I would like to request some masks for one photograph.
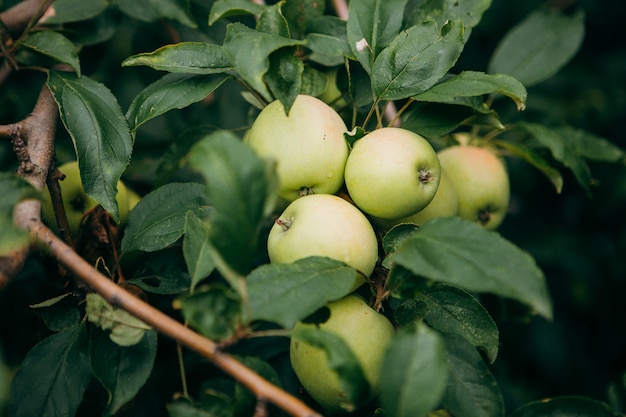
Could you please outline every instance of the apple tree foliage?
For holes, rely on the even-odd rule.
[[[352,0],[347,19],[337,17],[331,4],[322,0],[289,0],[264,4],[241,0],[157,0],[146,2],[59,0],[54,3],[55,14],[17,39],[13,50],[2,49],[3,59],[23,69],[22,83],[2,88],[29,98],[31,83],[47,84],[59,108],[57,160],[78,159],[86,192],[117,220],[116,183],[124,176],[142,192],[143,198],[120,227],[119,268],[124,269],[125,282],[161,308],[223,347],[265,378],[316,406],[299,388],[288,362],[288,331],[329,302],[350,294],[356,271],[338,261],[314,256],[288,265],[270,264],[265,249],[268,230],[277,212],[277,178],[272,164],[260,158],[241,139],[262,106],[279,99],[288,110],[298,94],[321,95],[334,68],[341,95],[334,104],[351,130],[368,131],[389,122],[383,115],[390,102],[397,107],[396,122],[430,140],[436,149],[450,145],[448,134],[472,129],[508,157],[534,166],[560,194],[567,181],[574,181],[591,196],[594,184],[589,162],[614,163],[624,158],[623,150],[598,135],[567,125],[549,125],[525,115],[529,87],[548,81],[576,55],[585,37],[585,11],[537,8],[512,27],[498,43],[483,71],[455,69],[491,1]],[[553,302],[544,273],[530,254],[499,233],[458,218],[433,219],[422,226],[400,225],[381,235],[381,261],[372,283],[358,291],[375,302],[399,329],[383,361],[380,398],[349,415],[402,417],[434,415],[473,416],[613,416],[616,412],[599,400],[574,396],[529,403],[516,410],[506,409],[503,393],[490,368],[497,361],[501,340],[490,307],[496,299],[524,319],[554,320]],[[142,409],[135,398],[147,384],[165,386],[167,416],[253,416],[256,401],[243,387],[191,354],[180,351],[151,328],[95,294],[57,283],[46,297],[30,305],[47,326],[23,360],[12,381],[6,408],[10,417],[91,415],[124,415],[126,408]],[[0,176],[0,254],[30,244],[27,234],[12,224],[12,210],[19,201],[39,194],[25,182],[4,168]],[[354,401],[365,385],[361,372],[338,372],[343,385]],[[353,355],[332,352],[333,344],[326,346],[337,370],[359,369]],[[47,260],[45,274],[56,274]]]

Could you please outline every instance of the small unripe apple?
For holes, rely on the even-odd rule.
[[[64,174],[65,178],[59,183],[60,187],[66,215],[71,234],[76,235],[84,215],[95,207],[98,203],[87,195],[83,187],[79,167],[77,161],[70,161],[59,166],[58,170]],[[117,185],[118,191],[116,198],[118,205],[120,216],[120,224],[124,223],[130,210],[130,203],[136,204],[138,195],[131,190],[120,180]],[[56,219],[51,199],[47,187],[44,191],[45,200],[42,203],[42,219],[49,225],[56,225]]]
[[[348,152],[348,145],[344,137],[347,128],[343,120],[335,110],[318,98],[305,95],[298,95],[287,116],[281,102],[277,100],[266,106],[257,117],[246,135],[245,141],[261,156],[274,159],[277,163],[277,173],[280,183],[279,196],[289,202],[303,195],[312,194],[335,194],[343,184],[343,174]]]
[[[347,104],[346,100],[342,96],[342,92],[339,88],[337,84],[338,67],[334,67],[326,72],[327,78],[327,83],[326,87],[322,93],[317,97],[334,108],[339,108],[343,107]]]
[[[360,364],[366,379],[370,386],[370,401],[378,394],[379,387],[378,383],[381,364],[387,346],[396,332],[390,321],[367,305],[364,300],[355,295],[350,295],[342,299],[329,303],[330,317],[326,322],[319,324],[320,329],[336,334],[341,337],[352,350]],[[343,410],[342,406],[346,401],[336,373],[328,367],[328,361],[326,353],[321,349],[297,340],[292,339],[290,346],[290,358],[293,369],[303,387],[318,403],[331,412]],[[316,324],[305,324],[299,321],[294,328],[294,332],[301,328],[312,327]]]
[[[490,149],[473,145],[460,145],[442,149],[438,154],[441,165],[455,188],[459,204],[459,216],[478,223],[489,229],[495,229],[501,224],[508,210],[510,195],[509,177],[503,160],[494,154]]]
[[[395,225],[402,223],[411,223],[420,225],[434,218],[445,217],[452,217],[458,215],[458,199],[454,186],[442,168],[440,182],[436,193],[433,199],[426,207],[414,214],[403,218],[393,220],[383,219],[374,219],[375,223],[388,230]]]
[[[271,262],[280,263],[291,263],[308,256],[325,256],[346,263],[369,277],[378,261],[378,245],[376,235],[368,219],[353,205],[338,196],[326,194],[313,194],[296,199],[287,206],[270,230],[267,242],[268,254]],[[362,284],[364,280],[360,280],[358,284]]]
[[[372,216],[385,219],[398,219],[415,213],[428,205],[434,197],[440,181],[440,165],[435,151],[429,142],[418,134],[402,128],[388,127],[374,130],[355,142],[348,158],[344,175],[346,187],[351,198],[360,209]]]

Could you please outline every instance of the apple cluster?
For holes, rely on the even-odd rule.
[[[397,224],[409,222],[419,225],[435,217],[458,216],[477,222],[490,229],[496,228],[503,220],[509,201],[509,182],[504,162],[487,148],[463,143],[436,152],[428,140],[404,128],[388,127],[373,130],[349,146],[345,136],[348,130],[341,116],[323,100],[310,96],[299,94],[287,115],[280,101],[273,101],[261,111],[246,135],[245,142],[260,155],[275,160],[280,185],[279,196],[283,203],[283,210],[270,230],[267,243],[270,262],[289,263],[310,256],[324,256],[341,261],[361,272],[354,284],[354,289],[365,283],[372,273],[379,259],[377,231],[384,231]],[[354,351],[361,364],[374,396],[376,392],[378,368],[384,347],[393,334],[393,327],[387,318],[373,310],[360,298],[351,295],[328,306],[332,315],[319,327],[339,335]],[[343,395],[336,376],[328,367],[323,350],[292,339],[291,359],[294,370],[303,386],[312,397],[329,410],[341,409]]]

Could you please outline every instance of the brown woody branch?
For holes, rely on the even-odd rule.
[[[38,220],[34,219],[29,222],[27,228],[34,238],[44,243],[51,253],[59,262],[72,271],[84,282],[106,299],[110,303],[125,310],[151,326],[159,332],[176,340],[185,346],[199,353],[211,361],[218,367],[227,373],[257,396],[260,401],[269,401],[293,416],[300,417],[322,417],[304,403],[264,379],[231,356],[221,351],[215,343],[180,323],[129,292],[110,280],[95,269]]]

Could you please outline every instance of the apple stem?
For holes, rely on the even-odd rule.
[[[418,171],[419,181],[424,184],[429,182],[433,180],[433,178],[431,175],[430,171],[429,171],[425,169],[421,169]]]
[[[311,186],[304,186],[299,189],[299,196],[301,197],[314,194],[313,190]]]
[[[279,218],[274,222],[277,224],[284,230],[282,231],[288,231],[291,226],[291,221]]]
[[[486,225],[489,221],[491,218],[491,214],[489,208],[485,208],[485,209],[479,211],[478,216],[478,220],[482,225]]]

